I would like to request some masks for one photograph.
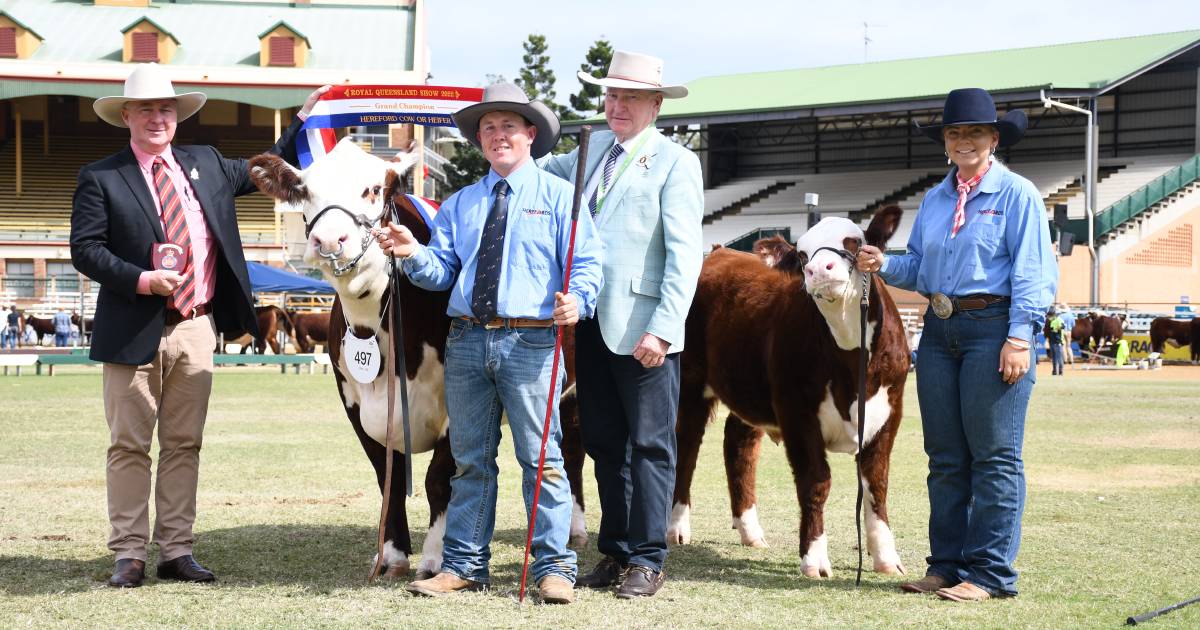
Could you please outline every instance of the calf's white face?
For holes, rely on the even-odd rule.
[[[798,240],[796,248],[805,257],[804,273],[806,290],[815,298],[831,302],[846,296],[854,287],[849,284],[857,278],[857,274],[852,271],[850,261],[829,250],[821,249],[825,247],[857,253],[864,238],[863,231],[850,220],[842,217],[825,217]]]

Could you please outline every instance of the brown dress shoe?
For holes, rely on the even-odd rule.
[[[587,588],[606,588],[619,584],[625,569],[618,561],[609,556],[604,556],[590,572],[577,578],[576,586]]]
[[[157,566],[157,574],[159,579],[180,581],[196,583],[205,583],[215,581],[215,575],[210,571],[197,563],[193,556],[189,554],[161,563]]]
[[[616,593],[618,598],[629,599],[640,597],[650,597],[657,593],[665,581],[665,570],[656,572],[648,567],[637,565],[630,565]]]
[[[143,582],[145,574],[145,561],[134,559],[121,559],[116,561],[114,572],[108,581],[108,585],[112,587],[123,588],[133,588],[140,587]]]
[[[900,589],[906,592],[926,594],[935,592],[940,589],[953,586],[951,582],[942,576],[935,574],[929,574],[919,580],[900,584]]]
[[[432,578],[412,582],[405,588],[411,593],[422,596],[439,597],[467,591],[478,591],[484,589],[484,584],[462,578],[449,572],[442,572]]]
[[[968,602],[983,601],[991,598],[992,596],[989,592],[969,582],[964,581],[955,586],[951,587],[942,588],[936,591],[936,595],[945,600],[960,602]]]
[[[574,600],[574,594],[573,587],[570,581],[559,575],[550,574],[544,577],[538,584],[541,600],[546,604],[571,604]]]

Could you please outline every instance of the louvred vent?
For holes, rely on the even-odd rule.
[[[158,37],[157,33],[151,32],[135,32],[132,36],[132,42],[133,48],[132,61],[139,62],[158,62],[158,47],[157,43]]]
[[[16,40],[16,29],[13,27],[0,27],[0,57],[17,57]]]
[[[269,65],[276,66],[295,66],[295,38],[291,37],[280,37],[272,36],[269,42]]]

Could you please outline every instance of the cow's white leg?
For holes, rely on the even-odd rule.
[[[768,545],[765,540],[764,532],[758,519],[756,505],[752,505],[739,516],[733,517],[732,522],[732,527],[738,531],[742,545],[758,548],[766,548]]]
[[[569,540],[569,546],[573,548],[583,548],[587,546],[588,538],[586,527],[585,513],[583,508],[577,500],[573,500],[573,506]]]
[[[811,542],[807,552],[801,559],[801,571],[807,578],[827,578],[832,576],[832,570],[828,552],[827,536],[823,533]]]
[[[446,516],[443,511],[436,519],[428,531],[423,544],[421,560],[419,566],[419,574],[432,576],[437,574],[441,569],[443,557],[443,542],[446,526]]]
[[[680,503],[676,503],[673,508],[667,533],[667,539],[669,544],[690,544],[691,540],[690,515],[690,505]]]
[[[410,569],[410,563],[407,555],[393,546],[392,541],[385,541],[384,550],[384,576],[400,578],[407,577]],[[371,562],[373,567],[378,558],[378,553],[376,553]]]
[[[894,537],[889,525],[877,516],[873,508],[873,501],[869,483],[863,479],[864,493],[863,509],[867,535],[868,551],[873,560],[874,571],[882,574],[897,575],[905,574],[906,571],[896,549]]]

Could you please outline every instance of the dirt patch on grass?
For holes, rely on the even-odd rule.
[[[1162,488],[1191,485],[1200,482],[1200,468],[1194,467],[1148,464],[1133,464],[1098,470],[1077,468],[1065,466],[1040,466],[1029,471],[1028,478],[1033,485],[1049,489],[1057,490],[1083,492],[1106,489]]]
[[[1090,437],[1085,440],[1079,440],[1081,443],[1104,448],[1149,448],[1193,450],[1200,449],[1200,431],[1178,430],[1163,430],[1141,434],[1118,436],[1098,436]]]

